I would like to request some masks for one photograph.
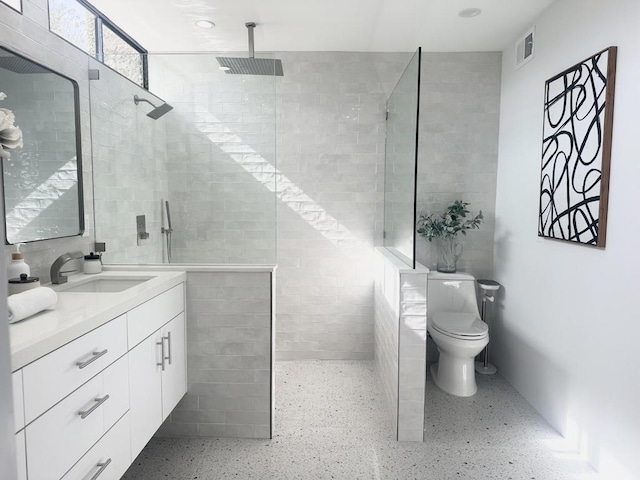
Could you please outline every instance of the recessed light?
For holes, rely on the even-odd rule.
[[[203,29],[210,29],[215,27],[214,23],[208,20],[199,20],[195,22],[196,27]]]
[[[470,18],[475,17],[481,14],[482,10],[478,8],[467,8],[458,12],[458,16],[462,18]]]
[[[222,66],[218,67],[219,69],[219,70],[223,71],[227,71],[231,70],[231,68],[226,66]]]

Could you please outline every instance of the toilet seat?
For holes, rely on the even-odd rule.
[[[453,312],[439,312],[434,314],[431,319],[431,325],[437,331],[443,334],[454,338],[465,339],[479,339],[488,336],[488,326],[477,315],[469,313]]]

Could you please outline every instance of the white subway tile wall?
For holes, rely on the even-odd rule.
[[[272,273],[237,273],[187,272],[187,352],[188,392],[160,429],[158,436],[189,436],[270,438],[271,426],[273,332],[272,319]]]
[[[85,54],[50,32],[48,28],[47,0],[23,0],[23,15],[0,3],[0,45],[14,51],[77,81],[79,86],[81,125],[81,142],[83,174],[85,222],[85,235],[30,243],[22,247],[21,251],[25,252],[25,259],[31,268],[31,275],[40,277],[42,283],[50,281],[49,269],[54,260],[60,255],[66,252],[79,250],[87,252],[93,247],[93,207],[90,128],[89,111],[89,96],[87,58]],[[11,246],[5,246],[5,255],[10,258]]]

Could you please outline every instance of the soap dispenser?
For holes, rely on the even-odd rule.
[[[26,274],[28,278],[30,274],[30,268],[24,260],[24,254],[20,251],[20,247],[25,244],[19,243],[15,245],[16,250],[12,253],[11,258],[11,262],[7,268],[7,279],[19,278],[22,274]]]

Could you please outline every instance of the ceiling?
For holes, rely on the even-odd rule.
[[[541,12],[556,0],[88,0],[98,9],[151,52],[238,51],[247,51],[247,33],[244,23],[251,21],[256,22],[255,37],[256,51],[371,51],[386,52],[413,51],[420,45],[427,51],[499,51],[523,34]],[[481,8],[482,14],[473,18],[459,18],[458,11],[471,7]],[[200,19],[212,20],[217,27],[207,30],[199,29],[193,24]]]

